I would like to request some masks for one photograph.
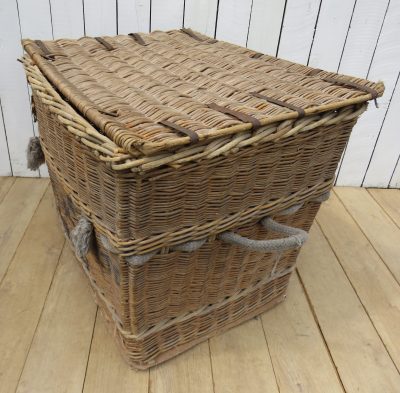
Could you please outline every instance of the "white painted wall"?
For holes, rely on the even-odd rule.
[[[29,102],[30,94],[22,69],[15,59],[23,54],[20,44],[21,37],[45,39],[101,35],[126,34],[130,32],[189,27],[208,35],[256,50],[328,70],[385,81],[386,93],[380,100],[378,110],[372,105],[356,126],[338,170],[337,185],[400,187],[400,0],[119,0],[0,0],[0,176],[10,175],[21,176],[47,176],[47,170],[43,167],[37,173],[26,170],[25,149],[29,137],[37,133],[37,127],[32,121]]]

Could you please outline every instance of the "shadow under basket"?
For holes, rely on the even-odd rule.
[[[137,369],[146,369],[177,355],[202,341],[206,340],[267,310],[284,300],[287,287],[300,248],[320,206],[321,198],[310,197],[308,201],[277,212],[271,217],[202,240],[162,249],[143,255],[128,255],[117,249],[95,225],[91,226],[91,239],[86,257],[77,257],[89,279],[97,301],[130,366]],[[71,233],[77,225],[82,216],[81,210],[67,194],[55,176],[50,172],[58,210],[67,238],[71,240]]]

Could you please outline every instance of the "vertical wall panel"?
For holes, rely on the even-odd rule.
[[[185,7],[184,26],[188,28],[192,28],[194,30],[212,37],[214,36],[216,19],[217,9],[218,0],[185,0]]]
[[[53,33],[55,39],[64,38],[77,38],[81,37],[85,34],[84,23],[83,0],[50,0],[52,16]]]
[[[399,69],[398,59],[400,55],[399,24],[400,13],[398,1],[392,1],[387,15],[382,26],[386,9],[385,2],[376,2],[381,5],[379,10],[375,5],[371,8],[356,9],[353,18],[355,23],[350,31],[358,31],[361,39],[354,33],[348,38],[341,66],[339,71],[363,77],[367,76],[372,80],[384,80],[386,89],[384,96],[378,100],[380,108],[375,108],[372,102],[369,106],[368,111],[362,116],[356,125],[350,138],[338,175],[337,185],[345,185],[360,186],[365,176],[373,149],[393,91]],[[354,57],[350,59],[350,54],[347,45],[354,50]],[[363,18],[357,16],[356,12],[364,14]],[[370,59],[365,57],[365,52],[369,52]],[[357,50],[358,45],[364,50]],[[361,37],[368,36],[368,40]]]
[[[37,39],[49,40],[53,39],[52,21],[49,0],[38,0],[34,2],[27,0],[18,0],[19,15],[21,34],[23,38],[27,37]],[[38,171],[40,176],[47,177],[48,173],[46,166],[41,166]],[[38,124],[34,122],[34,131],[35,135],[38,135]],[[36,14],[36,18],[32,19],[32,14]],[[29,93],[31,96],[31,91],[29,87]],[[28,139],[24,142],[27,143]]]
[[[278,47],[278,43],[281,29],[283,14],[285,6],[285,0],[253,0],[253,2],[249,32],[247,46],[252,49],[266,54],[275,55]]]
[[[168,30],[173,29],[182,28],[183,24],[184,0],[151,0],[151,30]]]
[[[6,137],[6,132],[4,126],[4,122],[1,107],[1,100],[0,102],[0,176],[12,176],[12,173],[9,158],[7,142]]]
[[[216,38],[222,40],[237,44],[242,46],[246,46],[252,2],[251,0],[220,0],[217,24]]]
[[[0,96],[3,112],[4,122],[5,122],[12,167],[14,175],[19,176],[37,176],[37,173],[29,171],[26,167],[26,159],[25,152],[28,139],[33,135],[33,129],[27,83],[22,66],[15,60],[23,54],[20,42],[21,38],[18,15],[17,4],[15,0],[2,0],[0,3],[0,36],[1,40],[0,51]]]
[[[88,36],[111,36],[117,34],[116,0],[84,0],[85,29]]]
[[[342,73],[364,77],[367,75],[368,71],[382,25],[386,9],[387,9],[388,0],[361,0],[356,3],[352,20],[341,62],[338,72]]]
[[[368,186],[388,187],[392,173],[396,165],[400,152],[400,112],[400,85],[398,82],[390,103],[386,116],[384,120],[376,146],[373,152],[372,158],[364,180],[363,185]]]
[[[326,1],[321,2],[321,7],[316,30],[309,61],[310,66],[336,72],[338,68],[353,12],[355,0],[344,0]]]
[[[392,188],[400,188],[400,155],[397,162],[397,164],[393,173],[389,187]]]
[[[148,32],[150,28],[150,0],[118,0],[118,34],[127,34],[137,32]]]
[[[380,104],[380,109],[373,115],[368,113],[367,123],[363,120],[364,127],[360,129],[368,138],[368,144],[365,150],[364,155],[366,159],[373,153],[364,181],[365,186],[380,186],[385,187],[389,185],[391,174],[393,171],[400,153],[400,134],[399,130],[400,118],[400,87],[399,78],[400,66],[399,62],[400,54],[400,1],[391,1],[388,10],[382,30],[369,75],[370,78],[384,81],[386,90],[384,96],[379,100]],[[390,100],[390,107],[381,131],[379,132],[381,122],[388,107]],[[389,100],[396,85],[396,90],[393,95],[393,99]],[[373,151],[373,145],[377,139],[376,147]]]
[[[49,1],[47,0],[37,0],[33,1],[29,0],[18,0],[19,15],[21,32],[22,38],[30,38],[47,40],[51,40],[53,37],[51,15]]]
[[[274,55],[278,51],[279,57],[321,68],[376,80],[384,80],[386,88],[385,95],[379,101],[380,108],[376,109],[372,103],[356,126],[349,143],[338,173],[338,184],[345,185],[387,186],[398,187],[400,182],[400,167],[398,160],[400,153],[400,137],[396,125],[400,123],[399,94],[400,84],[395,82],[400,70],[400,0],[288,0],[55,0],[0,0],[0,108],[4,111],[0,115],[0,175],[10,175],[35,176],[39,174],[26,169],[25,149],[28,140],[36,131],[37,127],[32,125],[29,100],[29,93],[22,67],[14,61],[22,55],[21,36],[43,39],[78,38],[86,34],[90,36],[124,34],[137,31],[162,30],[189,27],[211,36],[216,32],[216,38]],[[46,174],[46,168],[41,168],[41,175]]]
[[[320,0],[287,0],[287,4],[282,27],[281,38],[278,50],[278,56],[292,61],[305,64],[307,63],[314,35],[314,30],[317,19],[320,2]]]

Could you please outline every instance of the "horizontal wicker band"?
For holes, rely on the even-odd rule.
[[[164,330],[177,323],[189,320],[192,318],[208,314],[214,310],[222,308],[226,305],[238,299],[243,298],[256,291],[272,281],[280,279],[280,278],[288,275],[294,270],[295,266],[290,267],[280,271],[274,271],[270,274],[268,274],[255,285],[248,288],[239,290],[221,301],[206,305],[194,311],[187,312],[175,318],[169,318],[158,323],[147,330],[133,334],[131,332],[123,330],[121,319],[116,313],[113,305],[104,295],[102,291],[94,280],[83,259],[78,257],[81,263],[83,270],[87,276],[96,296],[100,298],[100,299],[107,308],[110,316],[116,323],[115,326],[120,334],[127,338],[142,339],[159,331]],[[73,249],[74,249],[73,244],[69,242]]]
[[[188,241],[201,240],[207,237],[238,227],[250,221],[260,219],[264,216],[270,216],[278,214],[286,214],[286,209],[295,205],[303,204],[308,201],[318,201],[318,204],[326,199],[332,186],[333,179],[284,197],[274,200],[264,205],[244,211],[237,212],[236,214],[211,222],[189,228],[182,228],[181,230],[173,232],[165,232],[161,235],[145,237],[127,240],[121,240],[113,233],[108,230],[97,218],[93,211],[89,210],[80,200],[76,198],[74,192],[67,183],[63,182],[62,186],[73,202],[80,210],[82,215],[89,217],[97,232],[107,237],[112,247],[126,257],[134,255],[145,255],[161,248],[178,246]],[[59,169],[54,165],[44,145],[42,147],[46,155],[47,163],[51,171],[58,174],[60,179],[62,179]],[[290,209],[287,213],[291,213]]]
[[[269,97],[265,95],[255,92],[256,93],[251,93],[253,96],[267,101],[273,104],[288,108],[297,112],[298,112],[298,117],[300,118],[305,116],[305,111],[304,109],[292,104],[276,99],[272,97]]]
[[[218,105],[214,103],[210,103],[212,104],[208,104],[208,107],[215,110],[225,114],[227,114],[235,118],[240,120],[245,123],[251,123],[253,127],[253,128],[257,128],[261,126],[261,124],[259,120],[254,117],[238,111],[234,110],[221,106]]]
[[[140,34],[136,33],[129,33],[128,35],[132,38],[139,44],[143,46],[145,46],[147,45],[143,38],[142,38]]]
[[[169,121],[163,120],[165,121],[160,121],[159,124],[161,124],[167,127],[185,135],[189,136],[190,139],[192,143],[195,143],[199,141],[199,138],[196,132],[192,130],[190,130]]]

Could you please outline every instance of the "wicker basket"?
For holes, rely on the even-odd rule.
[[[146,368],[169,358],[196,344],[267,309],[282,299],[300,247],[322,201],[331,187],[336,167],[357,118],[366,108],[368,100],[375,99],[383,93],[383,84],[326,72],[264,55],[184,29],[176,31],[44,42],[24,40],[25,55],[23,62],[33,93],[33,108],[39,122],[40,142],[49,170],[63,227],[87,273],[99,304],[114,328],[130,364],[138,368]]]

